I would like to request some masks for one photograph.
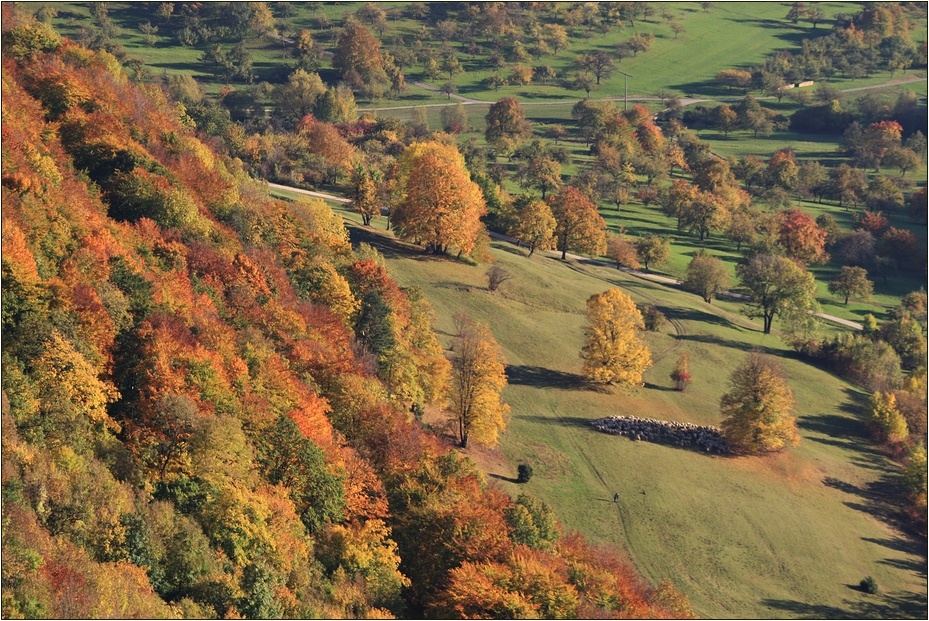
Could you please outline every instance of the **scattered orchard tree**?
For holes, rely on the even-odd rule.
[[[709,256],[706,252],[702,250],[695,254],[688,267],[683,284],[684,288],[701,296],[705,302],[710,303],[718,293],[726,291],[729,287],[730,275],[723,261],[717,258]]]
[[[605,251],[605,233],[606,225],[595,206],[586,195],[574,186],[567,186],[548,201],[557,224],[555,232],[556,248],[562,252],[562,260],[565,260],[567,251],[601,254]]]
[[[508,234],[529,248],[529,256],[531,256],[537,248],[546,249],[551,247],[557,224],[550,207],[544,201],[530,200],[516,212]]]
[[[618,289],[611,289],[601,294],[594,294],[587,300],[587,316],[589,324],[585,329],[586,342],[580,355],[584,361],[584,377],[592,383],[599,384],[637,385],[641,383],[642,373],[653,363],[648,346],[638,334],[644,327],[642,316],[629,296]]]
[[[747,311],[749,317],[762,317],[764,334],[770,334],[773,318],[787,306],[808,307],[815,301],[816,285],[813,275],[786,257],[778,257],[760,254],[754,256],[745,263],[738,266],[736,270],[742,285],[750,291],[751,297]]]
[[[867,272],[864,268],[857,267],[843,266],[839,274],[828,286],[830,293],[844,295],[846,305],[851,297],[861,300],[865,300],[869,299],[873,291],[873,283],[867,279]]]
[[[774,359],[753,351],[744,363],[734,371],[730,379],[731,389],[721,397],[720,410],[724,418],[721,424],[726,439],[734,449],[748,453],[758,453],[780,451],[789,445],[798,446],[800,439],[792,409],[796,403],[783,371]]]
[[[489,446],[496,445],[499,433],[505,429],[509,406],[501,401],[500,393],[507,384],[504,359],[499,346],[485,325],[468,321],[462,328],[453,345],[452,375],[449,408],[451,418],[457,428],[460,447],[467,448],[470,438]]]

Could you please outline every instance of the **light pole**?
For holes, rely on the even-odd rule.
[[[618,70],[624,77],[624,111],[627,111],[628,103],[628,95],[627,82],[627,78],[631,78],[632,76],[624,72]]]

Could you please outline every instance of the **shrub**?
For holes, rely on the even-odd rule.
[[[659,332],[666,322],[667,321],[665,315],[657,308],[653,306],[647,306],[644,311],[643,316],[644,324],[647,331]]]
[[[861,580],[859,584],[859,588],[863,591],[870,594],[877,594],[879,589],[876,580],[872,576],[868,576]]]
[[[517,483],[524,483],[528,482],[531,478],[533,474],[533,470],[531,466],[527,464],[518,464],[518,470]]]

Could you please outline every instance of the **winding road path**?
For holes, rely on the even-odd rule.
[[[613,267],[628,274],[663,285],[676,286],[682,286],[682,281],[674,278],[623,267],[618,267],[613,263],[569,253],[565,257],[587,264],[608,267]],[[267,183],[270,188],[338,202],[344,204],[351,203],[350,199],[330,194],[307,190],[274,183]],[[864,329],[860,323],[848,320],[824,313],[816,313],[815,316],[824,320],[857,330]],[[751,298],[743,294],[728,291],[718,294],[733,299],[745,301]],[[516,245],[516,240],[500,233],[490,232],[490,237]],[[560,251],[542,251],[551,256],[557,256]]]

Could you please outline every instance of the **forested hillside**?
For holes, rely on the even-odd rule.
[[[408,616],[678,617],[691,615],[687,602],[669,583],[649,587],[615,554],[561,531],[547,505],[527,495],[514,500],[487,484],[473,463],[436,438],[410,412],[412,404],[446,404],[449,364],[431,329],[432,308],[418,291],[398,288],[375,251],[351,248],[342,220],[321,200],[290,203],[270,198],[265,187],[245,174],[242,162],[213,149],[180,105],[168,100],[158,85],[130,82],[107,51],[90,51],[17,14],[6,2],[3,8],[2,148],[3,616],[8,617],[369,617]],[[310,119],[303,129],[328,136],[334,128]]]

